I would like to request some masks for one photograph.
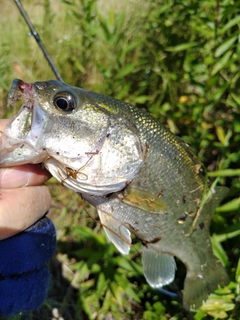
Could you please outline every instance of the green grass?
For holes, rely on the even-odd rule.
[[[227,269],[231,282],[228,287],[217,291],[201,309],[193,313],[193,319],[240,319],[240,230],[240,149],[240,70],[239,66],[240,54],[239,34],[240,24],[240,1],[219,1],[161,0],[137,1],[115,0],[107,1],[103,0],[29,1],[23,3],[43,41],[66,83],[82,87],[129,102],[150,112],[173,131],[188,142],[205,166],[211,179],[219,178],[219,184],[228,186],[230,190],[227,200],[217,209],[211,224],[212,242],[215,253]],[[53,312],[56,319],[109,319],[190,319],[191,315],[182,309],[181,302],[149,288],[143,276],[139,252],[133,248],[129,256],[122,256],[108,243],[102,228],[86,214],[97,218],[95,210],[87,205],[87,211],[78,196],[52,180],[49,184],[54,200],[50,215],[58,228],[58,252],[51,264],[53,280],[49,296],[40,311],[20,316],[15,319],[50,319]],[[0,32],[0,116],[9,116],[17,111],[5,109],[7,94],[13,78],[20,78],[30,82],[55,78],[32,36],[27,36],[28,30],[13,1],[0,1],[1,9]],[[186,271],[178,260],[178,272],[174,283],[169,289],[180,293]]]

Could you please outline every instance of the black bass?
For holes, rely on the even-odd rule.
[[[96,207],[101,221],[108,237],[121,253],[128,254],[131,244],[131,232],[142,242],[142,260],[144,274],[148,283],[156,289],[172,282],[175,276],[176,266],[174,256],[178,257],[186,266],[187,271],[184,287],[183,301],[186,308],[199,307],[218,286],[228,285],[228,276],[218,260],[213,256],[209,231],[211,217],[219,203],[226,194],[227,189],[223,187],[210,188],[202,174],[201,165],[187,144],[149,115],[126,103],[101,95],[55,81],[37,82],[31,84],[18,80],[14,80],[7,103],[11,105],[23,100],[21,110],[6,127],[1,138],[0,166],[10,166],[31,163],[41,163],[64,185],[78,193]]]

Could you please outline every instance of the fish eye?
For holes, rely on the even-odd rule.
[[[53,100],[53,103],[56,108],[66,113],[69,113],[73,111],[76,107],[76,101],[74,97],[71,93],[67,92],[58,92],[55,96]]]

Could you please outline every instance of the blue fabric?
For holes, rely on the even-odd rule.
[[[8,316],[13,315],[21,311],[28,311],[39,308],[42,304],[47,294],[50,282],[50,276],[47,264],[48,260],[53,256],[56,248],[56,231],[54,226],[50,219],[44,217],[32,226],[20,233],[10,238],[0,241],[0,315]]]

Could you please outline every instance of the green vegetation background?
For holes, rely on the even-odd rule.
[[[95,209],[83,203],[77,195],[51,180],[49,184],[54,200],[50,215],[58,228],[58,251],[50,266],[53,274],[52,287],[48,297],[40,311],[19,315],[14,319],[163,319],[240,319],[240,265],[239,261],[240,243],[240,87],[240,1],[144,0],[21,0],[24,6],[61,74],[65,82],[129,102],[150,112],[173,131],[188,142],[205,166],[211,179],[219,178],[218,183],[230,187],[229,195],[213,217],[211,229],[214,252],[228,271],[231,281],[229,286],[216,292],[201,309],[190,314],[182,309],[181,302],[150,288],[143,277],[139,253],[133,248],[129,256],[123,256],[108,242],[102,229],[89,215],[97,219]],[[28,36],[28,29],[13,1],[0,0],[1,13],[0,24],[0,116],[10,116],[18,111],[6,109],[7,94],[13,78],[20,78],[28,82],[55,78],[32,36]],[[180,295],[185,275],[185,267],[178,260],[178,269],[175,281],[168,289]]]

